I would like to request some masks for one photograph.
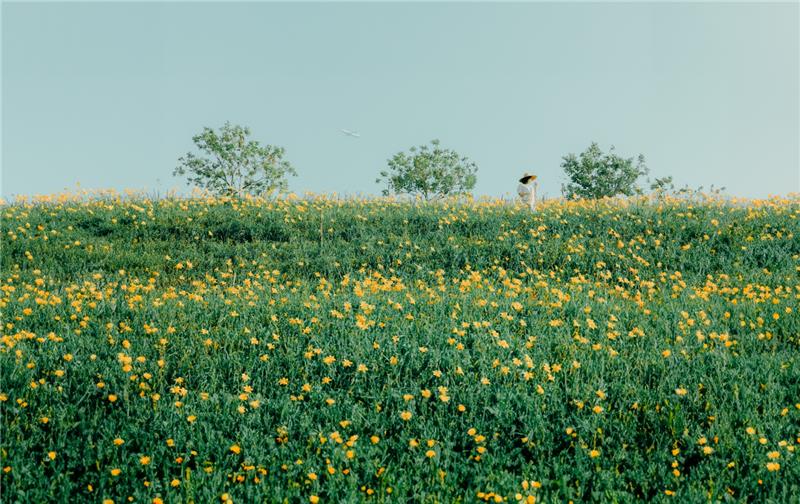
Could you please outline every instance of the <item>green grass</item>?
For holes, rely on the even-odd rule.
[[[720,202],[659,201],[550,202],[536,213],[497,203],[418,205],[388,201],[313,201],[103,200],[5,205],[2,211],[0,382],[2,425],[0,492],[3,502],[153,502],[255,502],[346,502],[458,502],[535,497],[537,501],[790,501],[800,494],[800,358],[800,199],[778,199],[735,206]]]

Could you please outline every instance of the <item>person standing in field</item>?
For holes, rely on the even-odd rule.
[[[532,175],[526,172],[519,181],[520,182],[517,188],[517,192],[521,201],[529,207],[532,212],[536,209],[536,194],[538,186],[538,182],[536,182],[537,177],[536,175]]]

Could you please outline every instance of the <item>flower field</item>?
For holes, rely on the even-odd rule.
[[[544,203],[536,213],[497,201],[419,205],[388,200],[283,199],[279,201],[105,197],[53,199],[2,205],[0,377],[0,499],[4,502],[440,502],[725,501],[790,502],[800,493],[800,197],[739,202],[642,199]]]

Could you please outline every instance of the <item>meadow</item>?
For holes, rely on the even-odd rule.
[[[56,198],[2,205],[0,377],[0,497],[3,502],[235,502],[791,502],[800,496],[800,198],[795,196],[733,204],[726,200],[626,199],[544,203],[536,213],[498,201],[422,204],[389,200],[339,200],[329,197],[237,201],[209,198],[125,198],[109,195],[88,198]]]

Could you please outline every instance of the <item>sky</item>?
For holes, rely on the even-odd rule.
[[[757,198],[800,191],[800,9],[797,2],[777,4],[739,3],[218,3],[24,3],[2,2],[2,174],[0,192],[4,196],[46,194],[74,188],[189,192],[185,180],[172,176],[178,158],[195,147],[190,139],[205,127],[218,128],[227,121],[249,127],[255,141],[284,147],[299,176],[289,179],[290,191],[360,195],[379,194],[383,187],[374,181],[392,155],[435,139],[478,164],[476,195],[501,196],[513,193],[523,172],[539,174],[539,193],[556,198],[565,180],[560,164],[567,153],[579,153],[594,142],[627,158],[643,154],[653,176],[672,175],[677,186],[724,186],[729,195]],[[342,128],[359,132],[360,139],[344,135]]]

